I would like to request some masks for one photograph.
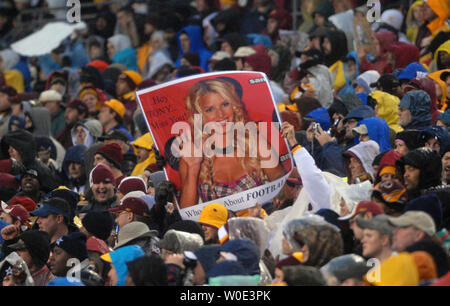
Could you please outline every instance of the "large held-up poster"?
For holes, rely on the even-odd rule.
[[[266,75],[259,72],[246,72],[239,71],[202,74],[180,79],[138,91],[137,97],[156,146],[164,157],[166,162],[164,170],[168,180],[172,181],[177,188],[176,204],[183,219],[198,220],[203,207],[214,202],[223,204],[231,211],[240,211],[259,204],[263,205],[271,201],[280,191],[293,167],[290,153],[286,143],[279,131],[280,118],[275,105]]]

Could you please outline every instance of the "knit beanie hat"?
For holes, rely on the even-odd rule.
[[[59,247],[68,253],[69,255],[79,259],[81,261],[85,260],[88,256],[86,244],[87,238],[85,234],[80,232],[75,232],[61,237],[55,242],[55,246]]]
[[[114,181],[114,176],[110,168],[107,166],[103,164],[99,164],[92,170],[91,175],[91,177],[92,181],[90,182],[90,186],[92,186],[92,184],[98,184],[101,182],[114,184],[115,180]]]
[[[122,149],[121,148],[119,144],[115,143],[109,143],[111,144],[106,144],[101,146],[97,149],[96,154],[100,154],[117,168],[117,169],[121,169],[121,165],[123,161]]]
[[[121,76],[118,77],[120,78],[124,78],[127,82],[132,90],[134,90],[137,86],[138,84],[142,82],[142,76],[138,73],[134,71],[128,70],[127,71],[123,71]]]
[[[259,71],[264,73],[269,77],[270,77],[270,73],[272,68],[270,56],[264,53],[264,54],[260,53],[256,53],[254,54],[249,56],[245,58],[245,61],[252,67],[254,71]]]
[[[107,240],[109,237],[113,228],[114,224],[111,214],[107,211],[102,211],[91,211],[86,214],[82,220],[82,224],[88,232],[97,237],[103,240]]]
[[[47,232],[35,230],[29,230],[19,235],[19,241],[9,247],[14,250],[26,249],[30,254],[33,262],[39,267],[41,267],[48,261],[50,253],[50,238]]]
[[[422,211],[428,214],[432,217],[434,222],[436,226],[436,230],[438,231],[442,229],[443,217],[442,205],[440,200],[436,194],[426,194],[412,200],[408,202],[403,211],[404,213],[408,211]]]
[[[14,205],[19,204],[23,206],[28,212],[34,211],[37,205],[36,204],[31,198],[24,196],[23,197],[15,196],[10,201],[10,205]]]
[[[146,186],[145,182],[142,178],[138,177],[127,177],[122,180],[118,187],[118,190],[124,195],[125,195],[130,192],[135,191],[141,191],[145,193],[146,193]]]

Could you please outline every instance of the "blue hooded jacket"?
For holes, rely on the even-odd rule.
[[[392,149],[389,140],[389,127],[383,118],[376,117],[372,117],[361,120],[356,126],[360,126],[361,124],[365,124],[367,128],[370,140],[377,142],[380,148],[380,153],[388,151]],[[355,136],[355,144],[359,144],[359,136]]]
[[[208,279],[214,277],[222,276],[235,275],[247,275],[246,270],[239,261],[223,261],[214,265],[206,274],[206,278]]]
[[[110,253],[109,253],[117,275],[117,282],[114,286],[125,286],[126,282],[126,278],[128,275],[128,268],[126,264],[128,262],[130,262],[138,258],[145,256],[145,254],[141,247],[134,245],[122,247]]]
[[[87,148],[86,146],[82,145],[77,145],[70,147],[67,151],[65,157],[63,161],[62,168],[62,169],[68,178],[69,174],[68,167],[70,163],[70,162],[81,163],[79,164],[84,164],[85,155]]]
[[[330,118],[327,107],[323,107],[314,110],[306,115],[305,117],[313,118],[315,122],[320,124],[321,128],[325,131],[328,131],[330,127]]]
[[[208,64],[207,60],[212,57],[212,53],[204,46],[202,34],[202,27],[194,25],[190,25],[183,28],[178,32],[176,37],[178,46],[180,53],[176,61],[175,66],[178,67],[180,66],[180,60],[184,53],[182,49],[179,37],[182,33],[186,33],[189,38],[190,42],[190,47],[189,52],[198,52],[200,59],[200,65],[205,71],[209,71]]]
[[[219,257],[220,245],[215,244],[213,245],[208,245],[196,250],[194,253],[203,268],[206,274],[214,265],[215,265],[217,260]]]
[[[114,63],[118,63],[122,64],[126,66],[128,70],[139,71],[138,69],[137,62],[137,54],[135,50],[131,48],[126,48],[122,50],[117,52],[114,56],[112,62]]]
[[[399,106],[400,107],[408,109],[411,113],[411,122],[402,128],[406,129],[423,129],[432,125],[431,104],[431,100],[429,95],[425,91],[421,90],[417,90],[413,91],[409,91],[401,100]]]
[[[444,127],[440,126],[429,126],[431,127],[424,128],[421,133],[421,137],[423,141],[424,140],[429,139],[430,136],[435,137],[437,138],[440,144],[441,150],[439,153],[441,154],[446,153],[442,151],[446,148],[446,146],[450,144],[450,135],[448,131]]]
[[[234,254],[237,258],[237,261],[241,263],[245,270],[246,274],[253,275],[260,274],[259,262],[260,258],[259,250],[255,243],[248,239],[235,239],[227,242],[221,246],[220,251],[226,252]]]

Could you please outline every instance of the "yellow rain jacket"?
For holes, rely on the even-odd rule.
[[[136,165],[131,174],[131,176],[134,176],[143,177],[145,169],[151,164],[156,163],[156,159],[155,154],[152,148],[153,142],[152,137],[151,139],[150,133],[147,133],[142,136],[133,142],[132,145],[134,150],[137,151],[137,147],[146,148],[144,149],[151,150],[151,151],[148,158],[144,161]]]
[[[440,75],[445,71],[450,71],[450,69],[443,69],[445,70],[441,70],[428,74],[428,77],[438,83],[441,88],[442,92],[442,96],[439,102],[440,107],[441,105],[440,111],[444,112],[447,108],[447,88],[445,82],[441,80]]]
[[[22,73],[18,70],[14,69],[12,70],[4,71],[3,74],[5,81],[6,85],[13,86],[11,87],[15,88],[18,93],[23,93],[25,90],[24,79]]]
[[[388,93],[381,91],[377,90],[369,95],[377,101],[377,117],[384,119],[391,129],[392,129],[397,133],[403,131],[403,129],[398,123],[399,118],[398,113],[398,106],[400,102],[399,98]]]
[[[439,47],[434,54],[434,60],[437,65],[438,63],[439,52],[445,52],[450,54],[450,40],[447,41],[441,45]]]
[[[329,67],[329,69],[335,79],[334,84],[334,88],[337,93],[340,89],[341,89],[346,85],[346,81],[345,77],[344,70],[343,62],[339,60]]]
[[[439,30],[443,28],[448,28],[448,24],[447,26],[446,21],[450,16],[450,5],[449,1],[444,0],[427,0],[427,4],[431,7],[431,9],[439,16],[427,25],[433,36],[438,30]]]
[[[413,12],[414,8],[419,6],[423,6],[423,0],[418,0],[413,3],[408,11],[406,20],[407,30],[406,35],[408,40],[412,42],[415,42],[417,37],[419,26],[418,21],[414,20],[414,17]]]

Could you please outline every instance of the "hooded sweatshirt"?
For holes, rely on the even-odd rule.
[[[58,178],[54,176],[48,167],[38,160],[36,159],[37,153],[35,140],[31,133],[23,130],[19,130],[6,134],[1,140],[1,149],[4,156],[9,156],[8,151],[9,146],[11,146],[17,150],[22,158],[22,162],[26,169],[31,169],[37,171],[41,190],[45,192],[49,192],[57,187],[60,182]]]
[[[435,84],[430,78],[424,77],[421,78],[416,78],[412,80],[408,83],[408,86],[411,86],[417,89],[419,89],[425,91],[430,97],[432,121],[434,124],[441,113],[438,110],[436,93]]]
[[[98,120],[94,119],[86,119],[76,123],[72,129],[71,133],[72,137],[72,141],[75,145],[77,144],[76,140],[75,131],[77,127],[77,126],[81,125],[86,133],[87,135],[86,137],[83,145],[87,147],[89,147],[96,142],[97,138],[101,136],[102,134],[102,129],[103,129],[101,124]]]
[[[414,8],[419,6],[423,6],[423,0],[416,0],[411,6],[408,11],[406,21],[407,30],[406,33],[407,39],[412,42],[415,42],[416,40],[419,26],[419,22],[422,22],[422,20],[415,20],[413,14]],[[422,10],[422,8],[419,9]]]
[[[155,163],[156,163],[156,159],[154,151],[152,150],[153,142],[152,137],[151,139],[150,133],[147,133],[142,136],[132,143],[132,145],[136,150],[136,147],[141,147],[151,151],[147,159],[144,161],[136,165],[131,174],[131,176],[134,176],[143,177],[145,169],[146,169],[148,165]]]
[[[202,29],[200,26],[190,25],[183,28],[178,32],[176,37],[178,46],[180,53],[175,63],[176,67],[179,67],[181,58],[183,56],[184,52],[181,47],[181,43],[180,42],[179,37],[182,33],[186,33],[189,38],[190,42],[190,47],[189,52],[197,52],[200,57],[200,65],[205,71],[209,71],[209,67],[207,60],[212,57],[212,53],[203,45]]]
[[[439,70],[447,68],[443,65],[442,64],[440,60],[439,52],[444,52],[450,54],[450,40],[447,41],[441,45],[439,47],[435,52],[434,55],[434,60],[437,65],[437,69]]]
[[[440,70],[433,73],[428,74],[427,78],[428,77],[434,81],[440,86],[442,94],[440,101],[438,102],[438,106],[441,111],[445,111],[448,107],[447,102],[448,104],[447,97],[448,93],[447,92],[447,87],[445,82],[440,79],[442,73],[446,71],[450,71],[450,69],[443,69],[445,70]]]
[[[403,131],[403,129],[398,123],[399,118],[398,113],[398,106],[401,100],[397,97],[382,91],[377,90],[369,95],[377,101],[377,111],[376,116],[381,118],[385,120],[391,129],[392,128],[396,133]]]
[[[326,66],[322,65],[315,65],[315,66],[308,68],[308,72],[314,76],[312,78],[308,78],[314,90],[314,94],[319,101],[323,107],[329,107],[333,102],[333,84],[334,84],[332,75],[330,71]]]
[[[411,122],[402,127],[405,129],[421,129],[432,125],[431,109],[430,105],[431,101],[430,97],[425,91],[421,90],[408,92],[402,99],[399,106],[408,109],[411,113]]]
[[[65,185],[73,191],[80,193],[85,191],[86,175],[82,175],[79,179],[73,180],[70,175],[68,168],[71,162],[75,162],[84,165],[85,153],[87,148],[83,145],[77,145],[68,149],[63,162],[62,169],[65,176],[68,180]]]
[[[366,173],[370,175],[373,182],[375,175],[372,165],[374,158],[380,153],[379,144],[372,140],[368,140],[370,141],[360,143],[352,147],[346,152],[345,151],[344,156],[348,157],[352,156],[358,158],[362,165]],[[345,166],[347,173],[349,182],[352,182],[355,178],[352,177],[348,166],[349,162],[349,158],[345,159],[346,166]]]
[[[174,65],[167,50],[163,49],[164,50],[157,50],[151,53],[149,57],[152,57],[152,60],[150,61],[150,65],[147,71],[148,71],[146,76],[145,79],[152,78],[154,78],[157,72],[166,64],[171,66],[172,67]]]
[[[448,1],[434,0],[427,0],[427,3],[437,16],[436,18],[429,23],[428,23],[427,27],[433,35],[435,33],[439,30],[443,28],[449,28],[448,24],[446,24],[446,20],[450,17],[450,5]]]
[[[34,107],[25,113],[31,118],[33,124],[33,128],[32,132],[33,136],[44,136],[49,137],[55,146],[57,151],[56,160],[55,158],[57,168],[60,169],[65,155],[66,151],[62,145],[51,135],[51,118],[49,111],[44,107]]]
[[[376,117],[372,117],[370,118],[366,118],[357,123],[359,127],[362,123],[367,127],[369,138],[374,141],[378,143],[380,152],[384,152],[390,150],[391,146],[389,140],[389,127],[384,119]],[[359,144],[359,137],[355,137],[355,144]]]

